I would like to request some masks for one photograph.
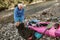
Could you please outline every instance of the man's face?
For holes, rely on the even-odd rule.
[[[20,9],[24,8],[20,5],[20,6],[17,7]]]

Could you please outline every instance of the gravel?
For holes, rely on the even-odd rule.
[[[18,31],[15,26],[11,23],[7,23],[9,24],[3,24],[5,25],[0,24],[0,40],[24,40],[24,37],[23,39],[20,35],[19,37]]]

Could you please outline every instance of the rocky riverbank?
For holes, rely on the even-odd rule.
[[[8,17],[10,18],[3,18],[5,19],[1,20],[0,27],[0,40],[25,40],[21,35],[20,37],[16,28],[13,23],[14,23],[13,20],[13,15],[11,16]],[[43,12],[38,12],[37,14],[29,15],[31,16],[26,16],[26,19],[31,19],[36,18],[42,21],[48,21],[46,20],[51,21],[53,22],[55,20],[59,20],[54,22],[59,22],[60,18],[59,15],[60,17],[60,10],[59,12],[60,8],[60,4],[59,4],[56,6],[55,7],[56,4],[50,8],[46,10],[41,11]],[[44,37],[39,40],[57,40],[54,38],[48,37],[44,35]],[[28,32],[24,32],[27,33],[28,35]],[[54,19],[53,21],[51,20]],[[43,15],[43,16],[42,17],[42,15]],[[60,39],[59,38],[59,40],[60,40]]]

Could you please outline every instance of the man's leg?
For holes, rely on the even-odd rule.
[[[17,22],[15,23],[17,30],[18,28],[18,32],[20,35],[20,31],[24,30],[25,29],[24,24],[25,23]]]
[[[18,27],[20,23],[19,21],[19,17],[15,17],[17,18],[14,18],[16,28],[17,27]]]
[[[17,22],[15,24],[17,28],[20,24],[20,22]]]
[[[22,31],[25,27],[24,21],[24,17],[22,17],[18,20],[22,23],[20,23],[20,27],[22,28]]]

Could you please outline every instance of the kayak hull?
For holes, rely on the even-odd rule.
[[[46,35],[52,37],[60,37],[60,25],[58,29],[55,29],[53,25],[49,30],[45,30],[47,29],[46,26],[39,27],[29,26],[28,26],[30,29],[35,31]],[[42,21],[41,23],[43,23]],[[48,22],[47,24],[49,24]]]

